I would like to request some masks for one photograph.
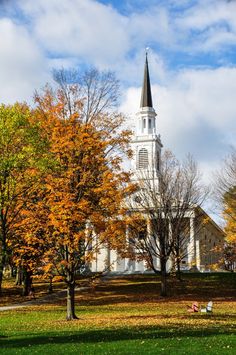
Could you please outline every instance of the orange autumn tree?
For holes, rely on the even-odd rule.
[[[45,179],[38,183],[24,207],[18,217],[16,225],[16,230],[9,244],[12,251],[12,260],[14,264],[18,268],[19,272],[23,272],[23,296],[29,295],[32,290],[33,275],[39,275],[39,271],[44,265],[44,255],[50,246],[47,240],[46,243],[46,234],[48,219],[49,209],[44,200],[46,192]],[[49,173],[49,168],[47,172]],[[52,169],[53,163],[51,167]]]
[[[45,180],[43,195],[35,205],[39,209],[38,216],[43,219],[43,226],[37,220],[37,215],[34,219],[35,228],[24,232],[25,237],[30,233],[34,235],[46,249],[43,253],[42,266],[46,273],[53,269],[63,278],[67,286],[67,320],[76,319],[74,298],[76,274],[80,272],[81,268],[92,260],[95,251],[105,244],[118,246],[118,238],[124,237],[124,223],[119,222],[126,211],[121,207],[124,196],[130,190],[127,186],[129,175],[121,171],[121,160],[115,152],[109,153],[115,141],[109,130],[103,129],[97,130],[95,126],[89,123],[84,123],[80,118],[80,111],[83,107],[81,101],[76,101],[76,110],[72,113],[67,110],[64,98],[60,90],[56,98],[50,90],[46,90],[42,97],[37,96],[38,107],[35,112],[35,118],[44,128],[44,135],[50,142],[50,151],[57,163],[56,169],[49,174]],[[125,147],[127,143],[127,132],[122,140],[118,135],[116,141],[121,146]],[[22,243],[22,252],[24,252],[24,243]]]

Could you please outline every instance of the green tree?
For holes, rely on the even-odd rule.
[[[18,234],[19,222],[21,219],[21,214],[31,199],[36,186],[39,184],[40,178],[46,170],[48,160],[47,153],[47,145],[45,140],[41,138],[39,126],[32,123],[31,116],[31,112],[28,106],[24,104],[17,104],[8,106],[0,105],[0,290],[2,282],[3,272],[6,263],[7,257],[12,251],[11,247],[13,247],[12,238]]]

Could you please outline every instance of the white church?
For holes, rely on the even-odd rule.
[[[157,130],[156,119],[157,115],[153,106],[147,54],[144,69],[144,75],[141,96],[140,108],[136,116],[136,128],[135,135],[131,143],[131,147],[133,151],[133,155],[131,163],[131,167],[134,179],[138,179],[141,170],[150,169],[157,176],[159,168],[161,152],[163,147],[160,135]],[[204,228],[197,228],[194,213],[189,214],[189,235],[187,248],[189,251],[181,262],[181,269],[186,271],[191,270],[193,265],[196,271],[210,271],[213,264],[217,264],[222,257],[221,252],[216,251],[217,247],[223,246],[225,234],[220,227],[201,209],[201,212],[206,219],[207,223],[204,223]],[[108,248],[103,248],[96,254],[94,259],[91,263],[90,268],[91,272],[101,272],[108,271],[114,273],[141,273],[150,272],[145,262],[127,258],[121,258],[118,254],[116,250],[112,250]],[[171,265],[171,261],[169,261],[167,266],[170,271]],[[160,261],[156,260],[157,269]]]

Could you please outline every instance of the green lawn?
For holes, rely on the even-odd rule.
[[[54,303],[18,309],[13,311],[5,311],[0,313],[0,354],[191,354],[236,354],[236,282],[234,274],[214,274],[196,275],[185,275],[185,281],[180,283],[170,278],[169,298],[164,299],[159,296],[159,283],[154,276],[142,276],[119,278],[99,283],[95,288],[77,294],[76,300],[77,304],[76,312],[80,319],[72,322],[65,321],[65,302],[60,300]],[[199,313],[191,314],[186,311],[186,305],[196,300],[203,305],[212,298],[214,305],[213,314],[203,314]]]

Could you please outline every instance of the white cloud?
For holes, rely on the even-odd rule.
[[[18,5],[28,20],[32,33],[47,52],[53,52],[56,57],[65,56],[76,57],[96,66],[101,69],[108,68],[113,69],[127,61],[131,54],[139,52],[147,46],[155,47],[157,45],[165,49],[188,51],[189,53],[215,51],[228,45],[234,45],[236,41],[236,19],[235,15],[236,1],[229,2],[221,0],[200,0],[193,6],[191,1],[182,1],[181,5],[189,5],[180,12],[175,10],[176,4],[180,6],[179,2],[173,1],[152,3],[141,13],[135,6],[130,15],[122,15],[114,7],[100,3],[94,0],[65,0],[60,2],[56,0],[37,0],[37,2],[30,0],[18,0]]]
[[[82,0],[64,1],[52,0],[48,1],[44,0],[38,0],[35,3],[30,0],[17,0],[20,7],[29,21],[33,36],[35,36],[45,50],[53,52],[58,56],[62,55],[82,57],[84,59],[100,68],[113,67],[127,60],[127,56],[134,51],[138,52],[155,43],[160,43],[168,45],[174,41],[175,34],[172,27],[170,16],[167,9],[163,6],[157,6],[147,7],[146,11],[142,13],[138,12],[138,9],[128,16],[122,15],[114,8],[108,5],[105,5],[93,0]]]
[[[31,19],[32,30],[34,34],[44,48],[59,55],[77,56],[81,56],[99,66],[105,63],[109,64],[120,59],[129,47],[129,41],[126,27],[127,23],[126,18],[122,16],[109,6],[103,5],[95,1],[87,0],[62,1],[54,0],[47,1],[43,0],[38,0],[37,3],[27,0],[20,0],[19,5],[27,16]]]
[[[170,15],[167,9],[161,6],[156,6],[149,8],[144,12],[140,14],[134,12],[131,16],[129,20],[129,35],[131,36],[134,47],[147,46],[149,45],[149,40],[151,43],[154,42],[161,43],[167,45],[172,42],[173,42],[175,35],[172,28]]]
[[[227,22],[230,26],[234,27],[236,23],[235,15],[236,7],[236,2],[232,1],[230,2],[226,0],[206,0],[202,1],[198,1],[198,3],[185,12],[183,16],[178,20],[179,25],[185,28],[201,30],[212,25],[222,23],[222,24]]]
[[[0,19],[0,36],[1,40],[0,51],[0,79],[1,77],[0,92],[1,102],[10,103],[15,101],[28,100],[32,99],[33,91],[36,89],[44,83],[45,83],[47,77],[46,70],[47,63],[39,49],[25,29],[21,26],[15,25],[10,19]]]
[[[177,28],[182,34],[182,40],[191,42],[189,50],[206,51],[217,50],[221,47],[228,45],[236,44],[236,1],[216,0],[206,0],[202,1],[200,0],[197,4],[185,11],[182,15],[177,17],[175,23]]]

